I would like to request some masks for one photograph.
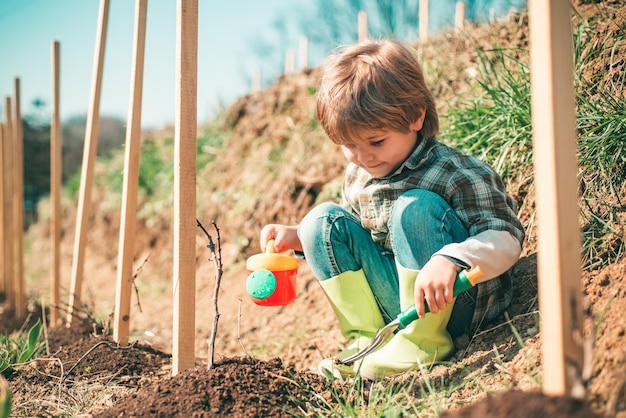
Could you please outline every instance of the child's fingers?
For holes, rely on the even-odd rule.
[[[428,306],[428,311],[434,314],[446,308],[447,304],[452,302],[451,294],[446,287],[442,289],[432,287],[434,288],[416,288],[416,301],[421,301],[422,303],[416,303],[416,310],[420,318],[423,318],[425,314],[425,306],[424,301]]]
[[[441,310],[445,308],[446,304],[445,299],[443,293],[435,291],[436,290],[432,290],[427,292],[425,297],[427,304],[428,302],[429,311],[434,314],[438,313],[440,309]]]
[[[453,285],[445,288],[445,299],[446,305],[453,302],[454,298],[453,289]]]
[[[275,237],[274,244],[274,249],[276,253],[280,253],[284,252],[288,250],[288,247],[284,241],[283,237],[279,235]]]
[[[437,311],[441,310],[445,309],[446,305],[447,305],[445,291],[436,291],[434,295],[435,303],[436,301],[437,310],[432,313],[434,313],[439,312]],[[428,305],[431,306],[433,305]]]
[[[427,301],[429,309],[429,312],[436,314],[439,310],[439,308],[435,297],[434,296],[432,297],[427,297],[426,301]]]
[[[261,230],[260,237],[260,246],[262,251],[265,251],[267,244],[270,240],[275,240],[276,238],[276,229],[274,225],[267,225]],[[276,246],[276,241],[275,244]]]
[[[424,318],[425,314],[425,305],[424,303],[425,299],[425,295],[424,291],[420,287],[416,287],[415,292],[415,299],[416,311],[418,315],[419,318]]]

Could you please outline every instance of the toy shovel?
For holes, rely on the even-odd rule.
[[[415,303],[408,308],[400,313],[396,318],[378,331],[369,345],[368,345],[360,351],[350,356],[343,359],[337,359],[336,362],[345,365],[349,365],[375,351],[383,345],[395,334],[419,318],[417,312]],[[476,280],[484,275],[482,270],[478,265],[470,270],[463,270],[458,273],[453,288],[453,293],[454,297],[471,288],[476,284]],[[425,311],[429,312],[428,306],[425,301]]]

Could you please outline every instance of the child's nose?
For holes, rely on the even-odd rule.
[[[357,156],[358,160],[365,163],[366,162],[372,161],[374,156],[372,155],[374,154],[369,151],[364,149],[359,149],[358,152]]]

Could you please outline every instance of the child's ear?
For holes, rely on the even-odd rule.
[[[412,131],[416,131],[417,132],[421,130],[425,119],[426,111],[425,109],[422,109],[420,115],[417,120],[416,120],[409,126]]]

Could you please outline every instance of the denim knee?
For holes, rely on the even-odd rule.
[[[431,191],[419,189],[414,189],[406,192],[399,197],[392,208],[389,225],[391,245],[398,260],[403,266],[410,268],[421,268],[435,252],[439,251],[443,246],[452,242],[461,242],[467,238],[468,232],[458,215],[442,197]]]
[[[407,221],[420,225],[424,225],[430,222],[434,218],[442,219],[446,211],[451,209],[447,202],[439,195],[431,191],[422,189],[412,189],[402,194],[396,201],[391,212],[390,225],[406,225]]]
[[[319,240],[325,229],[324,227],[328,224],[329,218],[335,217],[337,214],[346,211],[340,205],[330,202],[326,202],[314,207],[308,212],[301,221],[298,228],[298,236],[304,247],[306,247],[306,243],[313,241]]]

